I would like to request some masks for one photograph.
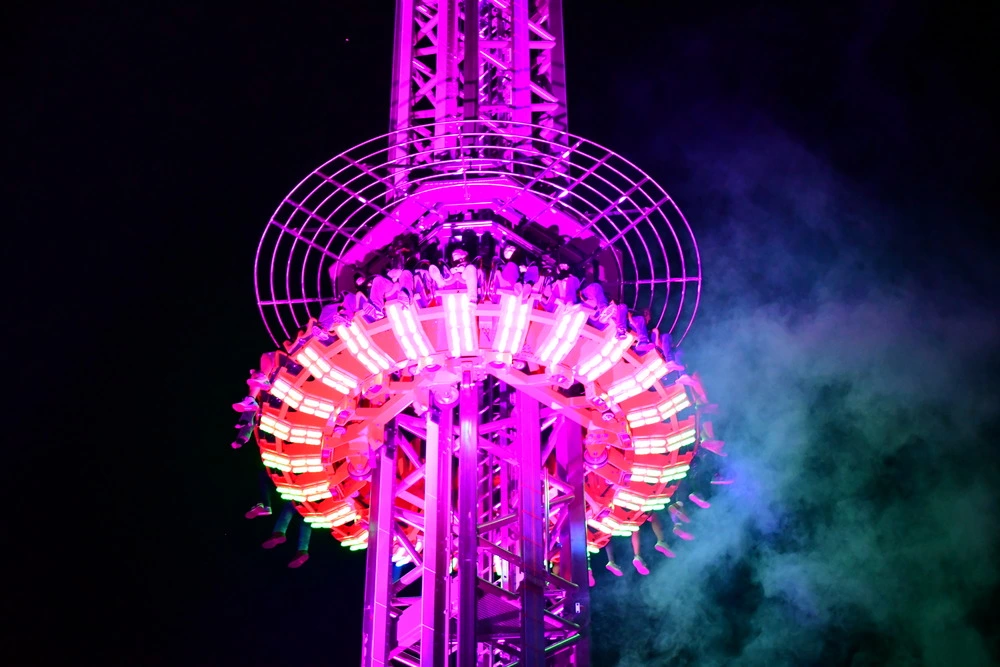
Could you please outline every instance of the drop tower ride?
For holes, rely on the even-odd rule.
[[[669,195],[640,169],[614,152],[567,132],[562,0],[397,0],[389,133],[349,149],[313,171],[282,201],[263,232],[255,264],[256,295],[267,330],[279,347],[254,379],[253,427],[264,465],[279,491],[314,529],[327,529],[347,548],[366,551],[363,665],[589,665],[589,560],[614,536],[629,536],[683,492],[703,444],[716,451],[701,384],[680,365],[676,349],[691,327],[701,292],[700,258],[691,228]]]

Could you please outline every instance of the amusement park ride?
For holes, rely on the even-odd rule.
[[[678,524],[668,537],[655,521],[658,550],[672,557],[667,538],[691,539],[678,496],[708,508],[698,472],[703,450],[721,454],[722,443],[713,439],[706,394],[677,360],[676,347],[691,328],[701,289],[700,259],[691,229],[675,203],[651,178],[618,154],[567,132],[562,0],[397,0],[390,132],[338,155],[310,174],[283,200],[265,229],[256,258],[256,286],[261,315],[278,348],[251,377],[244,432],[254,434],[270,479],[313,529],[327,528],[346,548],[367,551],[363,646],[363,665],[588,665],[590,558],[616,536],[631,536],[665,507]],[[637,550],[636,570],[649,573]]]

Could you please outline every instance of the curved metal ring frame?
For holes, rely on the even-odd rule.
[[[643,171],[616,153],[578,136],[522,123],[465,122],[426,126],[373,138],[329,160],[300,182],[278,206],[261,237],[255,262],[255,285],[259,308],[270,336],[278,344],[289,339],[335,297],[335,289],[328,275],[387,245],[401,232],[424,233],[445,221],[438,201],[450,198],[450,209],[492,209],[503,227],[513,230],[518,224],[556,222],[564,235],[588,244],[613,279],[604,289],[633,312],[650,311],[650,327],[667,328],[678,345],[691,329],[701,295],[701,260],[691,227],[671,197]],[[470,193],[489,191],[495,195],[488,201],[470,201]]]

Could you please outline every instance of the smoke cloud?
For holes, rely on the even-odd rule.
[[[1000,405],[990,386],[997,364],[998,321],[989,308],[963,296],[961,266],[913,255],[912,232],[862,197],[823,163],[773,128],[723,153],[705,147],[688,156],[692,180],[704,188],[688,216],[710,221],[700,236],[707,278],[702,311],[684,348],[686,364],[700,372],[710,397],[721,405],[715,431],[727,442],[724,467],[737,483],[714,487],[711,509],[690,508],[696,540],[676,546],[678,558],[667,562],[651,550],[653,537],[643,534],[651,576],[601,577],[593,592],[595,657],[599,664],[638,665],[732,664],[987,665],[997,658],[996,626],[987,619],[998,589],[997,496],[998,470],[992,442],[1000,427]],[[594,571],[603,569],[603,556],[594,556]]]

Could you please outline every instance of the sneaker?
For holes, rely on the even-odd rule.
[[[626,338],[628,334],[626,327],[617,327],[616,333],[616,337],[618,340],[622,340]]]
[[[632,561],[635,568],[639,573],[639,574],[644,576],[649,575],[650,571],[646,565],[644,561],[640,556],[635,556]]]
[[[669,548],[666,542],[662,541],[658,541],[655,546],[656,550],[663,554],[666,557],[670,558],[674,558],[675,554]]]
[[[589,585],[593,588],[596,584],[596,580],[593,572],[592,569],[588,568]]]
[[[233,441],[230,446],[234,449],[240,449],[242,446],[244,444],[238,441]]]
[[[677,523],[683,522],[684,523],[690,523],[690,519],[681,509],[674,505],[671,505],[668,509],[670,515],[673,520]]]
[[[634,347],[635,351],[638,355],[644,355],[655,347],[648,339],[644,339],[637,342]]]
[[[693,535],[687,532],[678,524],[674,526],[673,531],[675,535],[684,540],[690,541],[694,539]]]
[[[232,404],[233,409],[238,412],[242,412],[255,411],[259,407],[257,402],[251,397],[247,396],[241,402]]]
[[[249,510],[245,515],[245,519],[252,519],[261,516],[270,516],[272,512],[270,507],[265,507],[262,503],[258,503]]]
[[[698,506],[703,509],[708,509],[711,505],[709,502],[702,499],[694,493],[690,493],[688,497],[692,502]]]
[[[285,542],[286,538],[284,534],[276,532],[272,534],[270,538],[261,544],[264,549],[271,549]]]
[[[718,440],[705,440],[701,442],[701,447],[719,456],[726,457],[727,455],[722,451],[724,446],[724,441]]]
[[[725,477],[720,473],[716,473],[712,479],[711,484],[716,485],[728,485],[733,483],[733,480]]]
[[[609,561],[606,566],[606,569],[616,576],[620,577],[623,576],[623,572],[621,568],[613,561]]]
[[[257,372],[249,379],[247,381],[248,386],[252,389],[257,389],[261,391],[267,391],[271,389],[271,384],[264,373]]]
[[[288,567],[293,569],[301,567],[309,558],[309,555],[307,551],[299,551],[296,556],[293,560],[289,562]]]

